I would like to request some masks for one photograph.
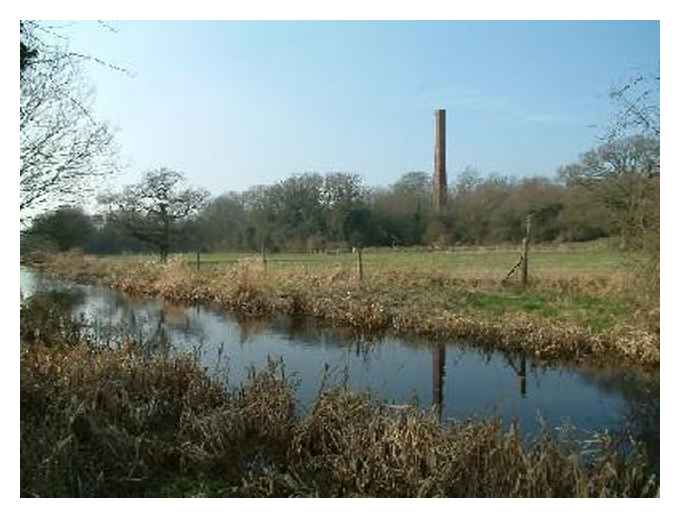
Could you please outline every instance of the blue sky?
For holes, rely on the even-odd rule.
[[[192,183],[206,187],[216,194],[261,183],[272,183],[291,174],[309,171],[350,171],[362,174],[369,185],[387,185],[409,170],[432,171],[433,111],[438,107],[447,109],[447,167],[450,179],[466,166],[509,175],[554,175],[558,166],[572,161],[595,144],[613,110],[606,93],[638,71],[656,70],[659,62],[659,26],[657,22],[110,22],[117,32],[108,31],[93,21],[65,25],[61,32],[71,38],[71,47],[133,70],[134,78],[96,65],[87,68],[97,93],[95,108],[99,116],[118,128],[118,140],[129,167],[118,183],[134,182],[145,169],[165,166],[185,172]]]

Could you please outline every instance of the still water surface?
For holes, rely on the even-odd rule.
[[[384,337],[368,341],[356,337],[351,331],[324,326],[311,319],[274,318],[265,320],[244,320],[218,309],[204,306],[176,306],[158,299],[135,299],[109,288],[64,282],[21,268],[22,297],[52,290],[66,290],[74,295],[73,313],[89,320],[102,338],[113,328],[150,342],[172,344],[173,349],[200,352],[201,363],[214,375],[227,375],[230,383],[239,384],[249,367],[263,368],[268,358],[283,359],[286,371],[300,380],[297,395],[302,412],[307,409],[318,393],[324,373],[330,381],[347,382],[353,389],[372,392],[378,399],[395,404],[416,403],[423,407],[437,404],[443,419],[499,415],[505,423],[516,419],[525,432],[536,431],[541,417],[551,428],[567,423],[581,431],[619,431],[628,426],[647,443],[653,456],[658,456],[659,398],[659,378],[630,370],[567,365],[546,365],[530,357],[485,351],[463,343],[434,343],[415,338]]]

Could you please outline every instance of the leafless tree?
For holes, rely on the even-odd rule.
[[[22,223],[43,208],[60,204],[75,203],[92,190],[96,179],[117,170],[117,154],[112,131],[106,123],[96,120],[92,112],[93,90],[87,88],[77,55],[68,51],[65,45],[46,43],[39,35],[42,26],[35,22],[21,22],[20,101],[20,210]]]
[[[157,248],[161,261],[165,262],[172,246],[179,237],[180,224],[185,223],[205,207],[209,197],[208,190],[188,187],[184,175],[166,168],[161,168],[146,173],[139,183],[127,186],[122,192],[101,198],[101,202],[118,207],[112,216],[118,218],[134,237]]]
[[[638,244],[633,242],[658,226],[658,177],[656,173],[659,161],[659,143],[657,139],[638,135],[609,142],[584,154],[579,162],[561,168],[559,174],[570,184],[585,187],[601,199],[610,212],[614,223],[620,232],[623,249]]]
[[[660,282],[660,153],[660,74],[658,70],[653,73],[641,73],[631,78],[620,87],[612,90],[609,95],[618,108],[609,132],[608,139],[610,143],[624,136],[639,134],[645,137],[656,149],[652,165],[647,172],[647,179],[636,183],[637,188],[642,190],[636,198],[637,216],[627,223],[633,229],[632,236],[639,238],[638,246],[645,251],[644,257],[636,262],[645,286],[653,288],[651,292],[658,301]]]
[[[605,137],[606,141],[613,141],[632,134],[641,134],[649,138],[660,138],[660,73],[656,73],[639,73],[630,78],[623,83],[611,89],[609,95],[616,109],[612,122]]]

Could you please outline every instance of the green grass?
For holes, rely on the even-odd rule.
[[[508,291],[495,293],[475,293],[467,298],[466,303],[478,310],[496,315],[501,315],[516,312],[539,315],[544,318],[567,321],[576,321],[596,331],[603,331],[625,317],[631,310],[630,306],[621,300],[581,295],[567,299],[551,298],[549,293],[543,294]]]
[[[503,277],[519,258],[519,247],[507,246],[495,247],[464,247],[443,251],[430,251],[425,248],[412,249],[368,248],[363,253],[364,266],[367,272],[396,269],[430,271],[446,271],[453,275],[477,274]],[[538,275],[545,273],[576,274],[607,274],[623,271],[625,258],[605,240],[590,243],[557,245],[535,245],[530,251],[530,273]],[[354,267],[357,255],[345,252],[337,254],[332,252],[325,254],[287,253],[267,253],[268,268],[283,270],[294,268],[306,268],[311,271],[326,269],[339,266]],[[258,253],[238,252],[213,252],[201,254],[201,267],[236,263],[247,258],[260,257]],[[105,258],[118,262],[135,262],[141,259],[155,259],[154,255],[113,255]],[[173,254],[191,264],[195,264],[196,254]]]

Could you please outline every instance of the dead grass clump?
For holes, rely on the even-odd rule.
[[[97,269],[97,260],[93,256],[85,255],[81,250],[72,250],[72,251],[57,253],[50,257],[50,260],[44,263],[57,271],[67,271],[72,278],[77,279],[85,279],[92,275]]]
[[[218,386],[210,382],[189,359],[148,358],[129,347],[114,350],[96,351],[85,346],[55,348],[32,346],[21,353],[21,422],[22,492],[44,496],[57,495],[62,492],[74,496],[99,496],[138,493],[135,487],[140,486],[161,466],[177,468],[178,455],[175,442],[182,414],[186,408],[200,409],[221,404],[225,401],[224,393]]]
[[[203,285],[197,272],[185,262],[177,258],[171,258],[162,267],[154,284],[154,291],[166,299],[181,302],[189,303],[204,299]]]
[[[652,477],[644,454],[634,446],[629,454],[608,436],[600,437],[588,455],[546,433],[527,445],[513,427],[506,433],[498,421],[473,421],[440,426],[434,413],[407,407],[395,412],[367,396],[336,388],[322,393],[308,416],[295,414],[295,386],[280,363],[272,362],[260,372],[251,371],[245,384],[233,390],[213,380],[190,358],[149,356],[130,345],[115,349],[94,349],[80,344],[66,347],[32,345],[21,350],[21,495],[28,496],[175,496],[180,495],[291,496],[655,496],[659,483]]]
[[[270,468],[244,478],[235,492],[244,496],[326,496],[421,497],[575,497],[598,496],[655,496],[658,484],[646,469],[645,455],[636,449],[628,458],[617,453],[618,445],[606,437],[599,442],[597,455],[586,458],[578,448],[560,443],[546,432],[527,445],[514,426],[506,433],[498,420],[457,423],[441,427],[433,413],[407,408],[397,414],[367,397],[336,389],[321,395],[310,415],[300,421],[288,452],[288,463],[285,470]]]
[[[385,269],[368,274],[361,284],[354,276],[353,270],[345,265],[311,273],[302,268],[271,269],[266,271],[260,258],[249,258],[233,266],[198,272],[180,260],[171,261],[166,265],[150,262],[111,265],[111,261],[86,262],[91,276],[134,295],[161,296],[173,302],[188,303],[216,303],[227,309],[246,315],[263,316],[275,313],[312,316],[365,333],[390,332],[416,334],[444,339],[466,339],[502,349],[536,354],[543,358],[571,360],[620,361],[653,367],[658,366],[660,345],[658,305],[638,301],[632,293],[629,276],[615,272],[608,276],[589,274],[562,276],[550,272],[532,276],[529,290],[521,291],[512,286],[500,287],[497,276],[481,273],[459,278],[445,270]],[[72,272],[58,255],[54,262],[43,267],[70,278]]]
[[[246,382],[236,391],[230,394],[229,404],[220,406],[211,411],[187,408],[180,436],[184,439],[185,463],[192,466],[194,470],[198,467],[214,476],[230,479],[237,477],[263,455],[270,459],[282,459],[292,432],[295,413],[295,402],[293,385],[286,379],[282,363],[269,361],[267,368],[260,372],[250,371]]]
[[[216,467],[228,467],[234,459],[237,472],[250,454],[262,444],[278,449],[286,439],[286,432],[293,410],[292,389],[285,384],[273,365],[261,372],[250,376],[248,385],[240,391],[226,391],[223,385],[211,380],[190,357],[173,358],[151,357],[138,353],[136,347],[128,346],[113,350],[97,350],[84,346],[53,348],[32,346],[21,351],[21,490],[23,496],[143,496],[158,490],[157,484],[168,479],[214,471]],[[222,480],[229,480],[229,470],[221,470]]]
[[[241,266],[235,271],[232,288],[227,294],[226,304],[231,308],[250,315],[260,315],[267,312],[267,302],[262,288],[264,272],[260,271],[254,271],[251,267],[246,265],[245,267]]]

